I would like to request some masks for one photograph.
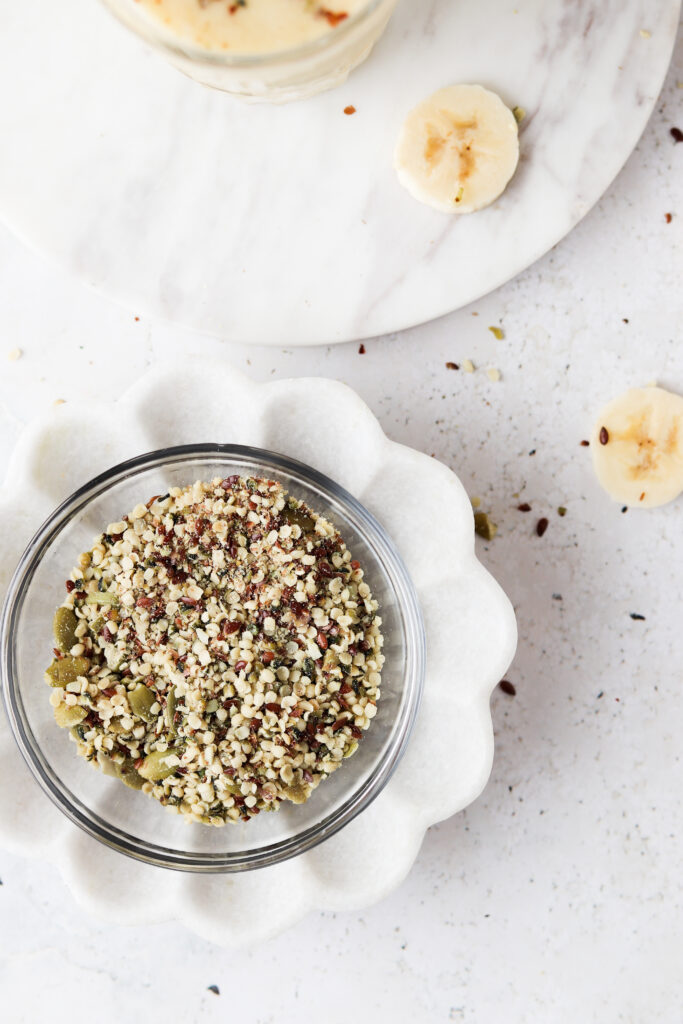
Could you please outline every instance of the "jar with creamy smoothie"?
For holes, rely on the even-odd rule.
[[[282,102],[303,98],[340,84],[354,68],[366,59],[386,27],[398,0],[103,0],[121,21],[162,52],[174,65],[194,79],[208,86],[256,100]]]

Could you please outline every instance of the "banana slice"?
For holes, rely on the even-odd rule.
[[[599,482],[611,497],[623,504],[644,507],[656,507],[670,502],[683,491],[683,398],[657,387],[630,390],[609,404],[602,412],[595,426],[591,440],[594,466]]]
[[[496,94],[476,85],[455,85],[438,91],[410,112],[403,125],[395,152],[394,163],[399,180],[414,198],[439,210],[454,213],[470,213],[487,206],[500,196],[515,172],[519,157],[518,123],[513,114]]]

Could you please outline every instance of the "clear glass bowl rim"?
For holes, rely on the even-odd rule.
[[[210,874],[245,871],[280,863],[315,847],[345,827],[373,801],[386,786],[401,760],[417,717],[423,691],[426,659],[425,631],[416,591],[401,557],[388,535],[374,516],[343,487],[303,462],[258,447],[207,443],[159,449],[116,464],[81,486],[62,502],[36,532],[23,553],[10,582],[0,618],[0,686],[11,730],[22,756],[40,787],[69,820],[95,839],[118,852],[149,865],[181,871]],[[143,470],[159,468],[188,459],[209,461],[217,456],[262,463],[264,470],[278,470],[325,490],[349,511],[378,557],[392,569],[391,577],[405,626],[406,657],[404,694],[392,741],[383,760],[360,788],[353,791],[337,810],[300,833],[256,850],[213,854],[173,850],[132,837],[90,812],[79,800],[71,800],[62,783],[49,766],[32,734],[19,690],[15,666],[14,628],[42,554],[72,518],[82,511],[93,497],[98,496],[120,481]]]
[[[241,69],[257,69],[278,64],[295,64],[317,55],[351,34],[380,8],[388,0],[369,0],[368,5],[339,24],[333,31],[300,46],[250,54],[241,54],[207,50],[187,42],[174,44],[171,39],[154,30],[154,24],[134,26],[120,8],[120,0],[100,0],[127,28],[149,43],[155,45],[180,58],[188,59],[197,63]]]

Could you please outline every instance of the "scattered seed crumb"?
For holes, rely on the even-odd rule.
[[[651,33],[650,31],[645,29],[641,29],[639,35],[640,33],[641,38],[646,39],[650,39],[651,37]]]
[[[596,699],[601,699],[604,695],[604,691],[600,691],[598,694]]]
[[[220,990],[218,986],[214,984],[207,986],[207,990],[218,996],[219,994],[220,996]]]
[[[530,504],[525,502],[517,506],[517,510],[524,513],[531,512],[532,508]]]
[[[583,440],[580,442],[580,446],[587,447],[591,444],[590,443],[588,440]]]
[[[683,142],[683,131],[675,126],[670,129],[670,133],[675,143]]]
[[[54,406],[60,406],[64,404],[65,404],[65,400],[60,398],[56,399],[53,403]]]
[[[451,361],[447,361],[445,365],[448,370],[454,370],[456,371],[460,369],[459,364],[456,363]]]
[[[478,497],[472,497],[471,499],[471,503],[473,507],[473,508],[477,509],[481,507],[481,499]]]
[[[475,369],[475,364],[469,359],[465,359],[462,365],[463,369],[466,373],[474,373]]]
[[[623,506],[621,510],[622,514],[626,513],[628,511],[628,507],[627,506]]]
[[[606,427],[602,426],[600,430],[599,437],[600,444],[604,446],[609,442],[609,433]]]
[[[502,328],[495,326],[490,326],[488,329],[494,336],[498,340],[503,340],[505,336]]]
[[[629,319],[627,318],[622,318],[622,322],[625,324],[627,324],[629,323]]]
[[[529,456],[533,456],[536,454],[536,450],[535,448],[531,450],[530,450],[528,454]]]
[[[344,111],[343,111],[345,115],[350,116],[356,113],[356,107],[353,105],[347,105],[344,109]]]
[[[561,517],[565,517],[567,513],[567,508],[563,506],[559,506],[557,510],[559,516]]]
[[[10,362],[18,361],[22,357],[23,353],[22,349],[18,348],[15,348],[9,352],[7,357]]]
[[[543,517],[544,518],[539,519],[536,525],[536,532],[539,537],[543,536],[548,528],[549,522],[547,518]]]
[[[665,215],[665,222],[669,225],[672,221],[673,217],[672,213],[668,212]]]
[[[526,110],[520,106],[516,106],[512,108],[512,112],[518,124],[519,124],[525,119],[526,115]]]
[[[361,356],[362,355],[366,353],[366,349],[363,343],[362,342],[359,346],[358,352]]]
[[[475,523],[475,533],[483,539],[490,541],[496,536],[498,529],[496,524],[491,521],[486,513],[481,512],[477,512],[474,517]]]
[[[487,369],[487,375],[489,379],[493,382],[497,382],[501,380],[501,372],[496,368],[492,367]]]
[[[637,613],[630,613],[630,618],[635,621],[645,621],[645,616],[641,614]]]
[[[553,593],[552,598],[553,600],[558,601],[562,601],[563,599],[562,595],[558,593]]]
[[[506,680],[502,680],[499,684],[500,690],[507,695],[512,697],[516,696],[516,689],[514,685],[510,682]]]
[[[140,317],[139,316],[135,316],[134,319],[135,322],[139,322],[140,321]]]

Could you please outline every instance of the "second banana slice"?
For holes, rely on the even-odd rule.
[[[441,89],[411,111],[403,124],[395,153],[395,167],[400,181],[416,199],[439,210],[452,213],[470,213],[487,206],[500,196],[515,172],[519,158],[518,124],[513,113],[496,94],[478,85],[461,84]]]

